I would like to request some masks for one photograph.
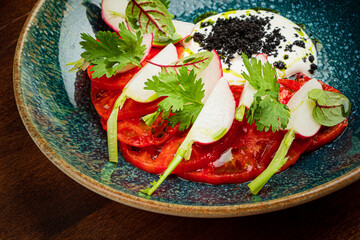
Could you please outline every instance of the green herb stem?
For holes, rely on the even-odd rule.
[[[152,126],[160,114],[162,112],[158,111],[153,112],[155,113],[148,114],[142,117],[142,119],[145,123],[148,126]]]
[[[268,181],[274,174],[278,172],[281,167],[285,164],[288,158],[286,155],[292,143],[295,138],[295,130],[291,129],[286,133],[273,159],[267,168],[256,178],[249,184],[248,185],[249,188],[251,193],[256,195]]]
[[[245,113],[246,108],[244,104],[241,104],[240,106],[236,108],[235,115],[235,119],[241,122],[243,120]]]
[[[109,161],[112,162],[118,162],[118,157],[117,136],[117,124],[118,112],[123,106],[127,98],[126,94],[121,94],[117,99],[114,104],[113,109],[107,122],[107,135],[108,145]]]
[[[159,180],[153,183],[151,188],[147,188],[140,191],[150,196],[161,184],[173,171],[179,164],[181,162],[188,151],[191,150],[192,144],[193,142],[188,135],[178,149],[174,157],[170,163],[169,163],[168,167],[162,175],[160,175]]]

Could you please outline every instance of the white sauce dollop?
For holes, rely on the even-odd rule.
[[[311,40],[299,26],[288,19],[278,14],[266,11],[244,10],[236,10],[212,16],[205,19],[196,24],[192,33],[192,37],[197,32],[205,35],[205,39],[212,31],[212,26],[218,18],[228,19],[229,17],[243,19],[241,16],[246,17],[252,15],[263,18],[268,17],[270,18],[270,28],[266,29],[266,33],[270,33],[276,28],[280,28],[280,34],[285,37],[285,41],[282,40],[280,44],[276,49],[278,53],[276,57],[273,55],[268,55],[268,61],[272,64],[278,61],[285,63],[286,68],[281,70],[277,68],[278,78],[286,78],[298,73],[303,73],[307,75],[313,75],[309,71],[311,68],[311,64],[317,64],[317,57],[315,47]],[[228,69],[228,64],[222,61],[222,66],[225,78],[233,85],[245,84],[245,80],[241,74],[243,72],[247,72],[240,55],[236,54],[234,59],[232,59],[230,69]],[[185,43],[185,53],[189,55],[205,50],[200,45],[191,38],[190,42]],[[293,44],[297,40],[302,40],[305,44],[305,48]],[[201,23],[206,22],[213,23],[206,27],[201,27]],[[287,51],[286,45],[292,44],[292,51]],[[311,63],[308,56],[313,55],[313,60]],[[254,57],[262,52],[252,55]]]

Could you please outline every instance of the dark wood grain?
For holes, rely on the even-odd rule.
[[[0,134],[0,239],[360,239],[360,182],[355,183],[341,190],[323,198],[297,207],[277,212],[262,215],[227,219],[203,219],[176,217],[147,212],[125,206],[102,197],[88,190],[75,182],[60,171],[45,157],[33,142],[23,125],[16,108],[12,84],[12,68],[16,43],[25,20],[35,3],[35,0],[0,0]]]

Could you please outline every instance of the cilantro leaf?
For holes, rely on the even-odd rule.
[[[270,96],[267,95],[263,100],[258,96],[255,97],[255,101],[257,101],[257,108],[254,112],[254,119],[257,119],[256,124],[257,130],[262,131],[264,130],[267,131],[271,128],[273,132],[274,132],[280,128],[286,128],[288,120],[289,112],[288,108],[282,106],[284,105],[272,100]],[[273,114],[277,112],[279,114]]]
[[[85,51],[80,56],[94,65],[92,69],[95,72],[91,75],[95,78],[101,77],[105,74],[108,78],[116,74],[117,71],[129,64],[140,66],[140,61],[144,55],[144,51],[146,50],[146,45],[141,45],[142,41],[141,33],[134,34],[128,30],[124,23],[119,25],[120,30],[119,32],[120,38],[116,34],[109,31],[100,31],[94,38],[88,34],[84,33],[81,34],[83,41],[79,42]]]
[[[290,115],[288,107],[286,105],[279,102],[279,85],[277,81],[276,69],[270,64],[268,62],[263,65],[254,58],[249,59],[243,52],[242,57],[245,66],[248,72],[248,74],[244,72],[242,74],[244,77],[257,91],[254,96],[254,100],[247,113],[247,118],[249,123],[252,124],[256,122],[257,129],[261,131],[263,130],[267,131],[271,128],[273,132],[277,131],[280,127],[285,128],[288,123]]]
[[[154,90],[159,97],[167,96],[158,105],[160,109],[166,112],[170,111],[175,114],[169,117],[169,121],[173,127],[180,122],[179,128],[180,132],[186,129],[195,121],[203,106],[201,101],[204,96],[203,84],[201,79],[197,80],[193,69],[189,72],[187,68],[183,67],[179,69],[179,74],[172,72],[168,74],[162,71],[159,75],[147,80],[145,89],[150,90]]]

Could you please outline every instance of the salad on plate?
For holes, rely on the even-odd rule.
[[[198,17],[191,23],[174,20],[168,9],[170,1],[162,0],[102,0],[102,18],[114,31],[100,31],[94,37],[83,32],[81,45],[84,50],[79,61],[73,63],[73,68],[86,70],[91,81],[91,100],[101,119],[102,126],[107,132],[109,162],[118,162],[118,150],[126,161],[147,172],[160,175],[158,180],[145,187],[141,192],[151,196],[171,173],[185,180],[213,184],[246,183],[252,194],[257,194],[273,175],[285,170],[296,162],[301,155],[315,150],[337,138],[347,126],[347,117],[350,112],[350,101],[337,90],[312,76],[317,71],[317,53],[322,45],[308,36],[301,26],[283,17],[273,10],[258,8],[242,10],[230,10],[224,13],[207,13]]]

